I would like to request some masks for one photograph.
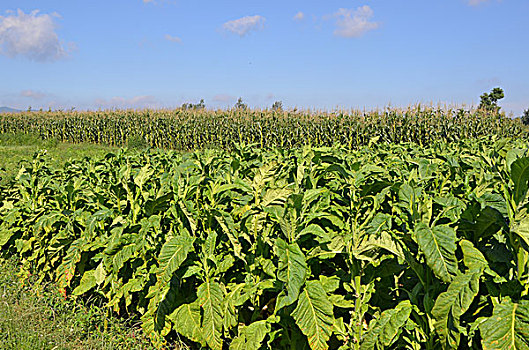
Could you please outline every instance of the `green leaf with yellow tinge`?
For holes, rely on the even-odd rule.
[[[277,256],[279,256],[279,265],[277,275],[278,280],[285,283],[285,289],[278,295],[277,302],[276,311],[295,302],[298,298],[299,292],[307,276],[307,265],[305,256],[297,244],[298,243],[287,244],[283,239],[277,239],[275,249],[274,249]]]
[[[456,276],[448,287],[447,291],[440,294],[436,300],[433,308],[431,312],[434,319],[434,328],[439,335],[444,346],[448,348],[457,348],[460,339],[459,322],[460,318],[469,308],[479,291],[479,281],[482,271]]]
[[[207,342],[208,346],[214,350],[222,350],[222,345],[223,343],[221,338],[223,326],[223,317],[221,308],[223,303],[223,291],[219,283],[210,281],[206,281],[198,287],[197,294],[199,303],[203,311],[203,315],[201,325],[203,338]]]
[[[267,320],[262,320],[251,323],[249,326],[239,326],[239,335],[234,339],[230,345],[229,350],[242,350],[251,349],[256,350],[260,348],[263,341],[266,336],[271,330],[271,326]]]
[[[95,276],[95,270],[89,270],[91,271],[86,271],[83,275],[79,284],[73,291],[73,295],[81,295],[85,293],[96,286],[97,284]]]
[[[493,312],[492,316],[482,323],[479,327],[482,339],[482,345],[484,350],[508,349],[515,350],[524,350],[529,349],[529,300],[522,300],[517,303],[507,300],[495,306]]]
[[[328,297],[320,281],[307,281],[304,290],[300,293],[297,305],[292,315],[296,323],[306,337],[312,350],[323,350],[328,349],[327,341],[329,340],[335,320],[333,312],[333,306]]]
[[[456,232],[452,227],[441,225],[432,228],[421,222],[415,227],[415,233],[418,245],[425,256],[427,264],[434,272],[436,276],[444,282],[450,282],[457,273],[458,269],[455,253],[456,249]]]
[[[511,179],[514,185],[512,195],[513,193],[513,198],[516,204],[517,205],[525,199],[528,190],[529,172],[529,157],[523,157],[525,158],[520,158],[513,162],[511,166]]]
[[[205,342],[202,334],[201,323],[200,306],[198,302],[194,302],[189,304],[184,304],[177,308],[168,318],[173,322],[175,331],[185,337],[204,346],[205,346]]]
[[[388,347],[393,343],[396,337],[409,318],[413,308],[409,300],[401,302],[393,309],[386,310],[382,312],[379,318],[371,321],[368,331],[365,334],[361,343],[360,349],[365,350]]]

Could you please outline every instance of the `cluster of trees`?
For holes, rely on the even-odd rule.
[[[188,103],[183,103],[181,107],[182,109],[195,110],[204,109],[205,107],[205,102],[202,98],[198,104]],[[242,97],[239,97],[234,107],[236,109],[244,110],[248,109],[248,104],[244,103]],[[277,111],[282,111],[283,109],[283,105],[282,101],[275,101],[272,105],[272,110]]]
[[[201,99],[199,103],[197,104],[190,103],[186,103],[182,104],[181,108],[183,109],[187,109],[196,110],[203,109],[205,108],[205,104],[204,99]]]
[[[490,93],[485,93],[480,96],[480,104],[477,108],[485,110],[492,112],[499,112],[500,108],[497,103],[500,99],[504,98],[504,91],[500,88],[498,87],[493,89]]]
[[[501,99],[505,97],[503,89],[496,87],[489,93],[485,93],[480,96],[480,103],[478,107],[479,109],[486,110],[492,112],[499,112],[501,107],[496,103]],[[529,125],[529,109],[524,111],[522,117],[521,115],[521,120],[524,125]]]

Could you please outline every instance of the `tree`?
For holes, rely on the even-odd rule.
[[[504,98],[504,91],[500,88],[498,87],[493,89],[490,93],[485,93],[480,96],[480,104],[478,108],[484,110],[492,112],[499,112],[500,108],[497,104],[497,103],[500,99]]]
[[[525,125],[529,125],[529,109],[527,109],[526,111],[525,109],[523,116],[521,118],[522,123]]]
[[[247,104],[243,103],[242,97],[238,97],[240,98],[238,99],[236,105],[235,103],[235,108],[237,109],[246,110],[248,108]]]
[[[182,104],[182,109],[191,109],[195,110],[199,109],[203,109],[205,108],[205,104],[204,99],[201,99],[199,103],[197,104],[190,103],[186,103]]]
[[[281,111],[283,110],[283,106],[282,101],[275,101],[272,106],[272,110],[277,111]]]

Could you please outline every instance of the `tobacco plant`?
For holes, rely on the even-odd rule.
[[[342,146],[258,149],[251,145],[234,147],[233,151],[209,150],[185,154],[153,150],[134,156],[123,150],[100,159],[83,159],[55,169],[47,166],[45,155],[38,154],[21,168],[16,180],[0,190],[0,246],[5,254],[15,254],[21,258],[21,275],[34,272],[43,280],[54,280],[66,297],[93,297],[105,302],[110,312],[140,316],[144,330],[160,348],[178,337],[192,348],[231,349],[435,349],[442,348],[525,349],[529,347],[529,231],[528,201],[529,159],[527,141],[485,139],[449,143],[435,142],[425,148],[412,143],[386,144],[374,138],[368,146],[352,151]]]

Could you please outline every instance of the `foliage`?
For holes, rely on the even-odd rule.
[[[19,163],[32,158],[35,153],[45,149],[48,159],[48,165],[54,166],[58,165],[62,166],[66,162],[71,159],[80,159],[86,157],[100,157],[109,152],[116,151],[115,147],[100,145],[83,143],[79,144],[63,143],[51,138],[44,140],[32,134],[0,134],[0,185],[6,183],[15,178],[19,170]]]
[[[492,112],[498,113],[500,109],[500,108],[497,104],[497,103],[500,99],[504,98],[504,91],[500,88],[498,87],[493,89],[490,93],[485,93],[480,96],[480,104],[478,108],[481,109]]]
[[[205,108],[205,102],[202,98],[198,104],[188,103],[186,103],[182,104],[181,108],[185,110],[200,110]]]
[[[1,288],[0,297],[0,348],[25,350],[44,349],[48,350],[55,349],[152,349],[149,339],[143,335],[141,330],[133,320],[124,321],[108,314],[105,309],[100,307],[92,300],[88,302],[83,301],[65,300],[50,283],[35,283],[36,276],[31,276],[23,283],[19,282],[17,276],[17,268],[15,259],[0,260],[0,284]]]
[[[244,103],[242,98],[240,97],[239,97],[234,107],[239,110],[244,110],[248,109],[248,105]]]
[[[65,296],[97,297],[115,312],[141,315],[143,329],[158,347],[177,337],[193,347],[247,349],[349,349],[526,348],[529,340],[529,208],[529,143],[523,140],[487,139],[449,143],[435,142],[425,148],[411,143],[396,145],[373,141],[370,146],[351,151],[344,147],[318,147],[258,149],[252,145],[235,147],[232,152],[213,150],[183,154],[173,152],[151,151],[133,155],[120,151],[102,158],[74,161],[63,168],[50,168],[40,154],[21,169],[15,182],[0,189],[0,245],[6,254],[18,256],[22,262],[22,275],[33,271],[40,279],[56,281]]]
[[[368,112],[354,111],[347,114],[340,112],[318,114],[292,111],[281,113],[270,111],[254,111],[239,108],[226,111],[188,110],[144,110],[81,112],[38,112],[0,115],[0,134],[36,134],[45,139],[54,138],[62,142],[100,144],[114,146],[126,146],[131,135],[143,139],[149,147],[182,150],[196,150],[210,147],[233,150],[236,144],[256,144],[260,147],[275,147],[292,148],[310,144],[314,146],[331,146],[338,143],[352,150],[367,145],[376,136],[381,143],[415,142],[421,145],[429,145],[436,141],[450,142],[487,136],[516,137],[528,139],[529,131],[518,123],[505,116],[481,110],[473,111],[411,107],[403,110],[395,109]]]
[[[529,125],[529,109],[527,109],[526,111],[525,109],[523,116],[521,118],[522,123],[525,125]]]
[[[283,105],[282,101],[275,101],[272,105],[272,110],[275,111],[282,111],[283,109]]]
[[[148,148],[148,144],[146,140],[141,136],[137,135],[132,135],[128,138],[127,142],[127,146],[128,148],[141,150],[142,149]]]

